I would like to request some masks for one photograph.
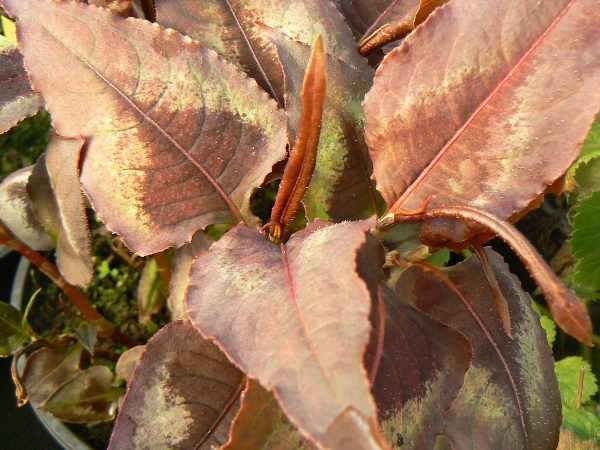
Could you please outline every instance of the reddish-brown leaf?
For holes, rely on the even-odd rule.
[[[114,13],[118,14],[125,17],[129,16],[130,11],[131,12],[133,0],[88,0],[88,4],[93,5],[100,6],[108,9]]]
[[[291,223],[310,182],[316,164],[317,152],[321,130],[321,124],[327,84],[326,61],[322,38],[319,34],[314,43],[312,52],[308,62],[304,78],[301,97],[302,101],[302,111],[300,119],[300,125],[294,146],[286,166],[271,215],[269,226],[269,234],[277,242],[286,239],[290,231],[286,229]]]
[[[83,143],[82,139],[68,139],[52,134],[45,154],[37,162],[29,179],[27,187],[35,215],[55,242],[56,249],[57,265],[61,273],[69,283],[82,286],[90,282],[93,274],[88,223],[79,178],[79,164],[80,154]]]
[[[205,233],[201,231],[195,234],[191,242],[176,251],[173,261],[173,266],[169,288],[169,296],[167,300],[167,304],[171,315],[171,320],[185,319],[187,314],[185,308],[185,292],[189,282],[190,271],[194,258],[207,251],[214,241]]]
[[[0,134],[5,132],[16,124],[25,117],[35,114],[41,106],[42,102],[40,96],[33,92],[30,86],[26,71],[23,66],[23,58],[16,45],[12,43],[0,35]]]
[[[326,94],[316,167],[307,191],[302,201],[309,219],[319,218],[338,222],[344,220],[367,218],[376,213],[380,197],[370,179],[372,167],[364,137],[364,119],[360,104],[372,81],[372,71],[361,56],[355,53],[351,58],[342,59],[326,50],[326,56],[328,85]],[[264,30],[276,47],[285,72],[286,100],[286,110],[288,118],[288,133],[291,140],[295,139],[300,123],[302,78],[310,55],[310,47],[289,37],[280,31],[264,26]],[[336,36],[349,34],[348,29],[341,28],[328,31]]]
[[[109,449],[146,449],[150,446],[157,448],[199,448],[205,450],[222,445],[227,439],[233,408],[243,385],[243,374],[230,364],[216,346],[201,337],[195,328],[188,321],[176,321],[167,325],[149,341],[130,381],[127,393],[111,438]]]
[[[186,307],[193,324],[208,338],[215,340],[232,361],[251,377],[273,392],[289,418],[305,436],[322,446],[348,438],[369,441],[370,448],[378,448],[378,432],[371,427],[375,422],[375,406],[369,392],[369,384],[362,360],[369,336],[370,325],[368,319],[372,287],[366,281],[377,277],[364,272],[378,274],[383,260],[380,245],[367,233],[374,221],[370,220],[326,226],[322,223],[312,223],[304,230],[294,234],[287,243],[276,246],[255,230],[239,225],[224,236],[193,263]],[[374,253],[376,263],[363,268],[357,273],[357,252],[362,248]]]
[[[360,52],[365,55],[388,43],[405,36],[428,17],[433,10],[448,0],[334,0],[357,34],[361,36],[359,46]]]
[[[483,208],[505,219],[516,216],[563,174],[575,158],[600,103],[600,26],[600,9],[597,0],[560,0],[540,3],[536,0],[484,1],[456,0],[439,8],[424,24],[408,36],[401,46],[388,55],[378,69],[373,87],[363,103],[368,125],[366,136],[373,162],[378,188],[392,211],[418,209],[429,195],[435,195],[432,205],[470,205]],[[453,229],[444,233],[459,243],[475,230],[461,236]]]
[[[286,140],[284,115],[254,81],[190,39],[142,20],[124,19],[106,10],[71,1],[32,0],[1,0],[7,10],[18,18],[17,26],[22,36],[20,46],[35,89],[42,92],[58,133],[64,136],[82,136],[90,138],[82,170],[82,182],[93,206],[109,228],[120,234],[127,245],[137,253],[148,254],[189,242],[194,232],[212,223],[237,223],[249,209],[249,199],[254,187],[260,184],[275,162],[284,157]]]
[[[33,211],[32,204],[27,192],[27,184],[33,170],[34,166],[30,166],[11,173],[5,178],[0,185],[0,220],[16,238],[34,250],[48,250],[53,247],[52,240],[38,220]]]
[[[473,348],[473,363],[465,377],[464,385],[445,418],[446,426],[444,433],[455,448],[489,449],[493,448],[528,449],[550,449],[556,446],[561,419],[561,406],[554,369],[553,358],[537,314],[531,307],[531,299],[521,288],[517,279],[510,272],[500,256],[490,250],[486,250],[502,291],[508,300],[512,320],[513,340],[509,338],[504,331],[488,286],[477,257],[448,269],[435,269],[451,283],[451,287],[440,279],[440,275],[415,267],[405,271],[397,283],[397,292],[403,297],[409,299],[422,311],[457,329],[467,337]]]
[[[437,436],[444,428],[444,415],[458,394],[471,361],[471,346],[464,336],[452,328],[420,312],[401,299],[387,285],[380,285],[379,308],[375,308],[372,314],[373,330],[367,354],[366,366],[371,368],[373,384],[372,390],[376,401],[384,435],[394,448],[398,448],[398,440],[403,441],[402,449],[419,449],[433,448]]]
[[[283,107],[284,101],[284,75],[275,49],[261,30],[257,22],[265,24],[307,45],[311,45],[319,32],[324,36],[326,49],[344,59],[353,57],[353,39],[349,32],[331,33],[331,30],[347,30],[343,17],[328,0],[318,0],[307,2],[300,0],[156,0],[158,22],[178,30],[196,39],[248,73]]]
[[[315,449],[309,442],[303,438],[293,425],[289,422],[272,393],[268,392],[257,383],[249,380],[242,395],[240,408],[231,426],[231,432],[229,440],[222,448],[222,450],[252,450],[256,449],[271,450],[296,449],[301,450]]]

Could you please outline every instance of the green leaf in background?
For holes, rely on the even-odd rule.
[[[21,314],[17,309],[6,303],[0,301],[0,356],[4,357],[12,355],[16,351],[27,341],[30,339],[26,329],[22,326],[23,318]]]
[[[597,158],[600,156],[600,115],[598,115],[589,132],[585,140],[579,157],[569,170],[567,176],[567,190],[571,191],[576,190],[578,198],[584,198],[600,188],[600,174],[597,169],[600,169],[600,159]]]
[[[563,421],[562,426],[574,431],[576,435],[583,439],[595,439],[600,443],[600,436],[598,433],[600,429],[600,419],[592,406],[584,406],[598,390],[596,379],[591,370],[590,365],[579,357],[567,357],[555,363],[555,370],[558,380],[562,403],[563,411]],[[577,409],[577,399],[580,380],[580,372],[582,365],[584,368],[584,379],[581,400],[581,406]]]
[[[572,168],[576,171],[580,164],[586,163],[600,156],[600,115],[598,115],[595,121],[592,125],[585,140],[582,148],[581,153],[576,163]]]
[[[545,331],[547,336],[548,343],[551,347],[555,341],[556,335],[556,325],[554,321],[550,317],[546,316],[540,316],[540,322],[542,327]]]
[[[426,260],[432,264],[439,266],[445,266],[448,262],[450,258],[450,251],[445,248],[436,252],[435,252],[428,257]]]
[[[600,291],[600,190],[579,202],[573,220],[573,224],[574,230],[571,243],[576,260],[573,275],[573,281],[576,285],[580,285],[584,290],[592,292],[591,298],[597,298]]]

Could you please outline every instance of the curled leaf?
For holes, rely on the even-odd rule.
[[[294,146],[284,171],[283,177],[279,188],[269,224],[270,237],[276,242],[286,239],[288,234],[287,226],[291,223],[303,197],[307,189],[315,167],[320,134],[327,79],[326,68],[326,59],[321,34],[315,41],[305,74],[302,91],[302,110],[300,126]]]

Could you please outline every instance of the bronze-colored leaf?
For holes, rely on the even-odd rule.
[[[257,383],[249,380],[242,395],[240,408],[232,423],[229,441],[223,446],[221,450],[251,450],[255,449],[274,450],[294,449],[301,450],[315,449],[310,442],[303,438],[293,425],[289,422],[272,393],[268,392]]]
[[[54,134],[50,138],[46,152],[37,162],[29,179],[27,187],[35,215],[48,233],[53,238],[56,248],[57,265],[62,274],[69,283],[81,286],[88,284],[93,275],[89,233],[86,213],[79,180],[79,164],[80,154],[83,143],[82,139],[66,139]]]
[[[321,124],[327,84],[326,59],[323,44],[322,36],[318,35],[314,43],[312,52],[308,62],[304,78],[301,96],[302,102],[302,111],[300,119],[300,125],[294,146],[284,171],[283,176],[272,211],[269,226],[269,233],[276,243],[286,239],[289,234],[288,226],[292,223],[294,216],[307,189],[316,165],[317,151],[321,130]]]
[[[366,55],[378,48],[388,43],[406,36],[418,25],[424,21],[435,8],[444,4],[448,0],[334,0],[351,25],[356,34],[360,37],[359,42],[359,49],[362,54]]]
[[[10,231],[18,239],[34,250],[48,250],[53,247],[52,240],[37,219],[33,211],[26,187],[34,166],[30,166],[14,172],[7,176],[0,184],[0,220]]]
[[[88,0],[88,4],[103,7],[111,11],[124,17],[128,16],[132,9],[133,0]]]
[[[471,347],[467,339],[453,328],[446,325],[415,309],[398,296],[387,286],[382,284],[380,288],[380,306],[372,312],[373,331],[367,354],[367,367],[371,367],[373,383],[372,391],[376,401],[384,435],[394,448],[419,450],[433,447],[438,434],[444,429],[444,415],[458,394],[471,361]],[[403,442],[401,447],[397,441]]]
[[[201,231],[195,234],[192,241],[179,249],[177,249],[173,260],[173,266],[169,288],[169,296],[167,300],[167,304],[171,315],[171,320],[176,320],[185,319],[187,315],[185,308],[185,292],[189,282],[190,271],[194,258],[207,251],[214,241],[205,233]]]
[[[189,242],[196,231],[212,223],[237,223],[249,209],[249,199],[254,187],[261,183],[275,162],[284,157],[286,140],[284,116],[252,80],[192,40],[146,21],[122,18],[106,10],[71,1],[30,0],[1,0],[2,5],[15,16],[22,35],[20,46],[35,89],[42,92],[58,133],[64,136],[82,136],[89,139],[82,170],[82,184],[93,206],[109,228],[118,233],[133,251],[145,255]]]
[[[16,45],[11,42],[3,36],[0,35],[0,85],[2,86],[0,90],[0,134],[5,132],[14,126],[21,120],[28,116],[34,115],[40,109],[42,102],[40,96],[32,91],[23,63],[23,58]]]
[[[600,10],[596,0],[560,0],[540,3],[536,0],[482,1],[456,0],[441,7],[382,62],[377,72],[373,87],[365,99],[364,108],[367,119],[366,137],[374,167],[374,178],[391,211],[418,209],[433,194],[432,206],[449,205],[469,205],[483,208],[504,219],[514,218],[561,176],[577,156],[582,142],[600,104],[600,26]],[[438,226],[438,231],[458,243],[480,230],[442,229]]]
[[[532,309],[530,296],[524,292],[499,255],[488,249],[487,253],[500,287],[509,304],[514,339],[510,339],[505,333],[492,296],[477,257],[447,269],[436,269],[449,278],[450,286],[433,273],[414,267],[406,271],[398,281],[397,290],[402,297],[409,299],[422,311],[457,329],[467,337],[473,348],[473,363],[465,377],[464,385],[445,418],[446,426],[443,434],[450,440],[453,448],[468,449],[508,448],[513,449],[550,449],[556,447],[561,419],[561,406],[554,369],[553,358],[537,313]]]
[[[225,428],[218,426],[231,418],[232,410],[243,385],[243,374],[230,364],[216,346],[204,339],[188,321],[176,321],[167,325],[150,340],[133,375],[110,442],[109,449],[147,449],[150,444],[155,448],[199,448],[205,450],[224,444],[228,437],[229,423],[225,422]]]
[[[354,433],[354,440],[378,441],[378,433],[370,426],[375,423],[375,409],[362,359],[368,341],[370,327],[368,318],[372,291],[364,279],[378,278],[363,272],[379,274],[383,258],[381,247],[368,232],[374,221],[368,220],[330,225],[313,222],[305,229],[294,234],[287,243],[276,246],[259,233],[240,224],[224,236],[193,263],[187,297],[187,309],[192,322],[206,337],[214,340],[238,367],[274,394],[289,418],[304,435],[321,446],[345,437],[342,432]],[[374,253],[378,264],[371,264],[357,273],[357,252],[362,248]],[[334,427],[339,420],[354,423],[354,427]]]
[[[124,380],[128,383],[133,375],[135,368],[145,350],[145,345],[139,345],[129,349],[122,354],[121,355],[118,360],[115,368],[117,377]]]
[[[370,179],[372,167],[364,137],[364,116],[359,105],[372,82],[372,71],[361,56],[357,54],[343,60],[326,50],[328,82],[316,167],[307,191],[302,201],[309,219],[317,218],[334,221],[363,219],[377,213],[380,197]],[[292,141],[296,137],[300,123],[302,77],[310,55],[310,47],[285,35],[277,30],[263,26],[264,31],[276,46],[286,75],[286,110],[288,118],[288,133]],[[348,30],[343,28],[329,32],[349,34]]]
[[[80,372],[80,360],[83,347],[79,343],[67,348],[61,348],[55,349],[43,348],[31,354],[27,359],[23,372],[22,379],[30,400],[34,406],[38,406],[42,404],[64,383]]]
[[[113,386],[113,380],[114,376],[111,370],[106,366],[97,365],[82,371],[66,382],[56,390],[39,408],[50,413],[62,421],[77,423],[101,422],[112,420],[116,412],[116,401],[124,390]]]
[[[331,30],[340,30],[347,29],[342,16],[328,0],[318,0],[307,2],[300,0],[156,0],[158,23],[178,30],[196,39],[248,73],[282,106],[284,105],[284,75],[275,49],[263,32],[257,22],[265,24],[307,45],[311,45],[317,35],[322,34],[325,40],[325,48],[342,59],[353,58],[354,42],[350,33],[331,33]]]

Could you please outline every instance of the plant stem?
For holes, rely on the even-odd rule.
[[[88,321],[98,321],[98,334],[103,337],[109,337],[118,342],[128,346],[138,345],[135,340],[119,332],[113,323],[108,320],[97,311],[90,300],[86,297],[80,289],[68,283],[60,273],[56,265],[51,262],[38,252],[32,249],[12,235],[4,225],[0,223],[0,243],[18,252],[25,257],[56,284],[79,310]]]

